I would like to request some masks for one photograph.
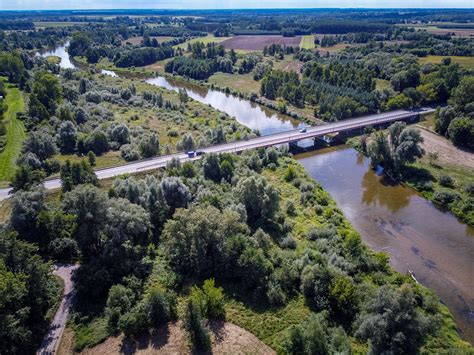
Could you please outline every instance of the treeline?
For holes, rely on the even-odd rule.
[[[171,58],[174,54],[173,47],[162,47],[160,48],[141,48],[123,52],[116,55],[114,59],[114,64],[118,67],[129,67],[133,66],[138,67],[148,65],[164,59]]]
[[[203,319],[226,319],[225,302],[238,290],[241,302],[259,301],[260,309],[285,311],[283,307],[299,297],[305,298],[301,311],[308,315],[297,320],[297,324],[283,330],[273,346],[285,353],[300,353],[300,348],[352,352],[351,338],[355,338],[374,352],[418,352],[423,346],[441,350],[449,346],[461,351],[468,349],[467,345],[445,339],[446,328],[438,317],[442,307],[430,293],[390,269],[387,256],[368,250],[325,191],[303,172],[302,167],[276,149],[262,149],[237,156],[208,154],[199,163],[170,161],[165,173],[140,179],[130,177],[116,180],[107,192],[91,185],[81,185],[62,195],[59,202],[47,202],[43,191],[34,187],[29,191],[18,192],[13,196],[10,230],[16,232],[22,240],[35,241],[46,257],[53,246],[62,246],[81,261],[77,276],[77,305],[71,321],[91,333],[98,332],[86,324],[95,319],[106,323],[105,336],[121,332],[132,338],[146,334],[177,318],[176,296],[185,297],[183,326],[196,350],[210,349],[209,330]],[[306,228],[301,229],[299,219],[304,211]],[[286,197],[279,193],[280,188],[288,192]],[[443,336],[444,342],[432,341]],[[271,179],[261,176],[263,170]]]
[[[232,50],[227,54],[223,46],[210,43],[206,45],[201,42],[194,42],[196,43],[189,44],[187,50],[191,53],[191,57],[180,56],[174,58],[165,65],[165,71],[169,73],[173,73],[199,80],[204,80],[216,72],[233,73],[233,66],[237,60],[236,52]]]

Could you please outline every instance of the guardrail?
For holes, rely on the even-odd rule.
[[[331,124],[309,127],[307,132],[303,133],[296,129],[284,132],[279,132],[244,140],[223,143],[200,148],[199,149],[205,152],[217,151],[221,153],[230,152],[240,152],[246,150],[293,142],[301,140],[338,132],[345,131],[370,125],[380,124],[413,117],[423,114],[431,112],[431,110],[419,112],[406,112],[390,116],[380,118],[376,118],[377,114],[371,116],[376,116],[370,120],[368,115],[364,121],[364,117],[360,117],[338,122]],[[159,165],[158,160],[167,160],[184,155],[186,151],[179,152],[147,158],[115,165],[94,170],[97,173],[115,168],[131,166],[146,162],[150,162],[150,164],[139,169],[145,169],[152,166]],[[57,180],[59,177],[48,177],[45,182]],[[275,139],[268,139],[275,137]],[[249,144],[242,144],[248,142]],[[326,128],[325,126],[331,126]],[[244,145],[236,146],[240,144]]]

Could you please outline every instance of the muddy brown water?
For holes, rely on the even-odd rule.
[[[376,173],[369,165],[369,160],[353,149],[346,146],[339,146],[297,155],[296,159],[304,166],[307,172],[329,192],[350,222],[359,232],[366,243],[376,250],[387,252],[390,256],[390,262],[395,269],[404,274],[410,269],[420,283],[436,291],[442,302],[447,305],[454,317],[462,338],[474,343],[474,228],[461,222],[451,214],[443,211],[416,193],[413,189],[387,181]]]

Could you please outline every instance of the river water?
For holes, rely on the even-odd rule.
[[[424,285],[435,290],[441,299],[448,307],[454,316],[464,338],[474,342],[474,228],[460,222],[451,213],[442,211],[411,189],[388,181],[380,176],[370,167],[368,159],[350,147],[340,146],[298,155],[295,158],[305,167],[306,171],[328,191],[354,227],[358,230],[366,243],[376,250],[387,252],[391,257],[390,261],[393,267],[403,274],[409,269],[413,271],[417,280]]]
[[[328,191],[354,227],[358,230],[364,241],[374,249],[387,252],[390,256],[391,265],[400,272],[405,274],[409,268],[420,283],[436,291],[443,303],[447,305],[454,317],[463,337],[474,344],[474,228],[462,223],[449,213],[441,210],[409,188],[386,181],[370,168],[368,160],[353,149],[345,146],[341,146],[298,155],[296,157],[310,175]],[[211,106],[236,118],[238,122],[265,135],[303,127],[302,123],[246,100],[185,82],[161,77],[146,79],[149,84],[163,87],[170,90],[184,89],[191,98]],[[60,66],[64,68],[72,68],[76,67],[69,57],[63,45],[53,50],[41,52],[41,56],[56,55],[61,58]],[[101,71],[105,74],[115,76],[113,71]]]

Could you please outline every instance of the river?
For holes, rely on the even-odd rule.
[[[454,316],[464,338],[474,342],[474,280],[473,276],[474,266],[474,228],[462,223],[450,213],[442,211],[411,189],[398,184],[394,184],[378,175],[370,166],[368,159],[350,147],[338,146],[295,156],[310,175],[321,184],[324,189],[329,192],[351,223],[359,232],[366,243],[376,250],[387,252],[390,256],[391,265],[404,275],[408,269],[413,271],[417,280],[424,285],[435,290],[441,299],[448,307]]]
[[[461,222],[448,212],[442,211],[408,187],[392,184],[376,174],[370,167],[367,159],[353,149],[345,146],[341,146],[295,156],[310,175],[328,191],[354,227],[359,231],[364,241],[374,249],[387,252],[390,256],[391,265],[404,275],[408,269],[413,271],[418,281],[436,291],[443,303],[447,305],[454,317],[463,337],[474,344],[474,228]],[[191,98],[211,106],[236,118],[238,122],[264,135],[304,127],[302,123],[251,102],[218,91],[205,88],[185,82],[161,77],[145,79],[150,84],[177,91],[183,88]],[[42,56],[55,55],[61,57],[60,66],[66,68],[75,67],[63,45],[51,51],[42,52]],[[105,74],[115,76],[113,71],[101,71]]]
[[[254,130],[259,131],[261,135],[266,135],[274,133],[278,133],[290,130],[304,127],[305,125],[299,121],[293,119],[286,115],[283,115],[252,102],[215,90],[209,89],[183,81],[160,77],[156,77],[145,80],[150,84],[163,87],[170,90],[178,91],[181,89],[185,89],[189,97],[205,104],[207,104],[234,117],[240,123]]]

